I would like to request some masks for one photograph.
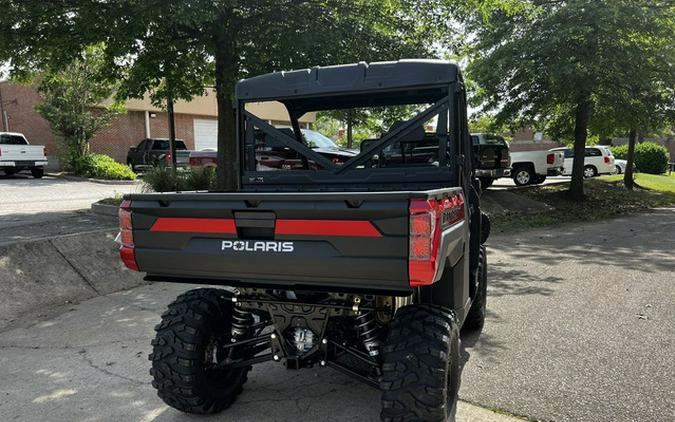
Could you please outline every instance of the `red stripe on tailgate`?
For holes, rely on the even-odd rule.
[[[275,235],[313,235],[336,236],[382,237],[382,235],[371,222],[367,221],[347,220],[276,220]]]
[[[206,233],[236,234],[237,232],[235,223],[233,219],[199,218],[180,218],[160,217],[155,221],[150,230],[153,232],[183,232]]]

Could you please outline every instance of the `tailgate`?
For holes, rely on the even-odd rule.
[[[44,153],[44,147],[40,145],[0,145],[0,160],[5,161],[46,161]]]
[[[343,193],[218,193],[130,195],[136,260],[140,270],[157,279],[181,278],[233,285],[273,285],[342,288],[353,288],[394,291],[408,291],[408,218],[409,197],[405,192],[347,194]]]

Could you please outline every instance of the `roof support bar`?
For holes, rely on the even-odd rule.
[[[245,119],[252,121],[253,124],[263,132],[277,140],[287,147],[299,153],[305,157],[312,160],[321,167],[327,170],[335,168],[332,162],[328,159],[299,142],[291,136],[287,135],[253,114],[251,112],[244,110]]]
[[[433,105],[421,112],[412,119],[404,123],[399,127],[389,132],[378,141],[356,156],[352,158],[343,165],[339,167],[335,167],[334,174],[339,174],[363,164],[370,160],[372,156],[398,140],[402,137],[412,132],[418,127],[437,114],[448,110],[448,105],[451,97],[444,97]]]

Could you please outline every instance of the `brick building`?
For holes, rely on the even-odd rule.
[[[166,112],[152,105],[148,97],[141,100],[130,100],[125,103],[127,112],[116,117],[110,126],[98,132],[90,142],[92,152],[106,154],[121,162],[125,162],[128,149],[147,137],[168,137],[168,120]],[[0,118],[0,131],[22,132],[32,144],[46,145],[51,168],[59,168],[58,157],[59,143],[57,137],[52,133],[50,124],[37,113],[36,107],[42,99],[34,87],[4,81],[0,83],[0,100],[2,104],[0,115],[5,114],[7,118]],[[179,101],[174,104],[176,131],[176,137],[184,140],[189,149],[217,148],[217,109],[215,92],[209,91],[206,95],[196,98],[189,102]],[[290,124],[289,118],[284,106],[276,102],[253,103],[247,108],[261,118],[272,124],[284,126]],[[301,126],[307,127],[315,121],[316,115],[311,112],[300,119]]]

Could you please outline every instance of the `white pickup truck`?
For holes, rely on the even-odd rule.
[[[30,145],[24,135],[19,133],[0,132],[0,169],[7,175],[11,175],[22,170],[30,170],[34,178],[41,178],[44,174],[44,166],[48,165],[45,147],[40,145]]]
[[[543,183],[547,176],[556,176],[563,173],[564,155],[563,151],[528,151],[524,152],[510,152],[511,164],[511,175],[516,185],[520,186]]]

